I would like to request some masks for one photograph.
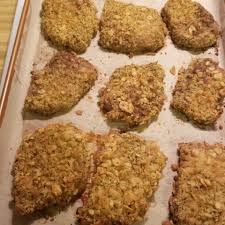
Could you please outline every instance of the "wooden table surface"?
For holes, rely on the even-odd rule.
[[[8,43],[9,38],[13,20],[16,6],[17,0],[0,0],[0,76],[1,78],[3,63],[4,65],[4,60],[7,49]]]

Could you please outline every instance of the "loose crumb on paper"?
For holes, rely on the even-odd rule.
[[[74,113],[76,113],[76,115],[80,116],[84,113],[83,112],[82,110],[78,110]]]
[[[176,75],[176,67],[174,65],[170,70],[170,72],[172,75]]]

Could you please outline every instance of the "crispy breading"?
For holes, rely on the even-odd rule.
[[[58,52],[42,70],[32,72],[32,79],[30,87],[26,98],[24,107],[24,111],[27,111],[40,114],[45,116],[49,116],[54,114],[58,112],[62,112],[70,110],[73,106],[77,104],[80,100],[89,90],[93,86],[95,81],[97,78],[97,71],[94,66],[84,59],[76,56],[74,53],[64,52]]]
[[[98,26],[98,20],[96,16],[96,8],[90,0],[44,0],[42,5],[41,18],[41,26],[42,32],[46,38],[50,40],[53,44],[59,47],[65,47],[71,49],[77,53],[81,53],[85,52],[87,48],[90,44],[91,40],[97,32]]]
[[[224,174],[225,168],[225,147],[221,144],[216,144],[212,145],[205,143],[200,143],[194,142],[192,143],[183,143],[179,145],[179,157],[178,175],[175,181],[173,195],[170,200],[170,210],[173,224],[184,225],[225,225],[225,178]]]
[[[86,186],[90,163],[90,155],[91,151],[88,136],[76,128],[71,124],[64,125],[60,124],[55,124],[47,127],[38,129],[32,134],[25,137],[22,142],[15,160],[12,173],[13,175],[13,188],[12,193],[15,203],[15,207],[18,212],[23,215],[32,213],[54,204],[61,206],[66,206],[80,194],[83,192]]]
[[[101,47],[117,52],[138,54],[148,52],[155,52],[164,46],[164,41],[166,34],[166,27],[157,11],[153,9],[141,6],[130,4],[126,4],[118,1],[112,0],[106,0],[101,20],[100,33],[100,38],[99,43]]]
[[[159,149],[155,142],[143,140],[137,136],[127,133],[120,134],[118,133],[111,133],[100,138],[98,145],[99,149],[94,158],[95,159],[96,171],[92,178],[92,182],[88,192],[87,190],[88,195],[83,207],[79,209],[77,213],[79,221],[81,225],[98,225],[96,224],[107,225],[117,224],[124,225],[130,225],[142,220],[150,204],[149,199],[153,196],[154,192],[157,188],[166,159],[163,153]]]
[[[178,80],[173,93],[173,98],[171,106],[175,109],[183,113],[190,119],[198,125],[203,127],[208,125],[212,126],[216,121],[220,115],[223,111],[222,105],[225,94],[225,73],[223,69],[218,66],[218,64],[211,59],[206,58],[202,59],[201,58],[193,60],[187,69],[181,68],[178,75]]]
[[[132,64],[116,69],[112,75],[109,82],[106,87],[101,90],[99,95],[100,99],[99,101],[99,105],[102,111],[109,120],[122,122],[129,128],[140,125],[145,125],[150,122],[151,122],[157,118],[161,110],[165,98],[164,91],[163,83],[164,75],[164,71],[160,64],[155,63],[151,63],[146,65],[136,65]]]
[[[173,41],[178,47],[190,50],[197,51],[205,50],[213,46],[217,46],[217,40],[219,36],[219,27],[217,23],[212,16],[203,6],[198,3],[191,0],[168,0],[168,1],[163,9],[161,14],[164,21],[166,23]]]

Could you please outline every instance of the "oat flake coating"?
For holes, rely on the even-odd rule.
[[[179,72],[178,76],[178,80],[174,90],[173,95],[172,107],[177,110],[183,113],[190,119],[198,125],[203,127],[208,125],[212,126],[216,121],[220,115],[223,111],[222,106],[223,100],[225,96],[225,73],[223,69],[219,68],[217,63],[210,59],[204,58],[206,59],[196,59],[191,62],[187,69],[182,68]]]
[[[97,152],[95,156],[96,172],[92,179],[92,184],[88,192],[88,195],[83,207],[78,210],[78,218],[81,225],[130,225],[142,220],[150,204],[148,200],[151,198],[158,185],[162,170],[165,165],[166,158],[160,151],[155,142],[143,140],[136,136],[128,133],[121,134],[117,133],[111,133],[99,139],[99,152]]]
[[[203,6],[198,3],[191,0],[168,0],[168,1],[163,9],[161,14],[164,21],[166,23],[173,41],[178,47],[194,51],[199,51],[208,49],[210,47],[217,45],[217,40],[219,36],[219,27],[213,17]]]
[[[70,124],[65,125],[55,124],[47,127],[38,129],[32,134],[25,137],[20,146],[13,168],[13,188],[12,193],[15,203],[16,210],[22,215],[29,214],[46,207],[55,204],[62,206],[69,204],[75,198],[84,191],[88,174],[91,150],[88,141],[88,136]]]
[[[221,144],[210,145],[206,143],[198,143],[194,142],[192,143],[179,144],[179,151],[180,159],[179,157],[178,175],[175,181],[173,195],[170,200],[170,210],[173,223],[179,225],[225,225],[225,178],[224,174],[225,168],[225,147]]]
[[[127,53],[131,53],[138,54],[146,52],[155,52],[164,46],[164,41],[166,33],[166,27],[157,11],[153,9],[141,6],[136,6],[132,4],[126,4],[118,1],[112,0],[106,0],[101,21],[100,32],[100,38],[99,43],[103,48],[111,50],[116,52]]]
[[[150,122],[157,118],[161,110],[165,98],[164,93],[163,81],[164,77],[164,71],[160,64],[155,63],[151,63],[146,65],[129,65],[116,69],[111,77],[109,82],[106,87],[101,90],[99,96],[100,97],[99,104],[101,109],[107,118],[112,121],[116,121],[123,122],[128,128],[140,125],[145,125]]]
[[[41,18],[41,28],[43,33],[45,37],[51,41],[55,45],[61,47],[66,47],[73,50],[77,53],[81,53],[85,52],[87,48],[90,44],[91,40],[95,35],[97,31],[98,27],[98,20],[96,16],[96,9],[92,2],[88,0],[44,0],[42,7]]]
[[[54,114],[58,112],[62,112],[70,110],[73,106],[77,104],[80,100],[89,90],[93,86],[95,81],[97,78],[97,71],[94,66],[87,61],[77,56],[73,53],[65,52],[60,52],[55,55],[45,67],[44,69],[37,71],[32,71],[32,79],[28,94],[26,98],[24,107],[24,111],[27,111],[40,114],[45,116],[49,116]]]

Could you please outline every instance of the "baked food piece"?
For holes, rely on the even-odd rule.
[[[22,142],[15,160],[12,173],[13,175],[13,187],[12,194],[14,199],[17,212],[23,215],[32,213],[54,204],[61,206],[65,206],[68,204],[85,190],[89,168],[91,150],[88,143],[88,136],[70,124],[63,125],[61,124],[55,124],[46,127],[38,129],[32,134],[25,137]]]
[[[220,115],[223,111],[222,106],[223,100],[225,96],[225,73],[223,69],[219,68],[218,64],[211,59],[205,58],[203,59],[196,59],[191,62],[187,69],[181,68],[178,75],[178,80],[173,93],[173,98],[171,106],[175,109],[186,115],[190,119],[198,125],[203,127],[206,126],[212,126],[216,121]]]
[[[195,142],[191,143],[184,143],[179,145],[179,156],[178,175],[175,182],[173,195],[170,200],[170,207],[171,217],[173,224],[184,225],[224,225],[225,221],[225,178],[224,174],[225,168],[225,147],[221,144],[210,145],[206,143],[198,143]]]
[[[164,21],[167,25],[172,40],[178,47],[194,51],[199,51],[208,49],[210,47],[217,45],[217,40],[219,36],[219,27],[217,23],[212,16],[203,6],[198,3],[191,0],[168,0],[165,6],[162,10],[161,14]]]
[[[102,111],[109,120],[122,122],[129,128],[140,125],[145,125],[150,122],[157,118],[161,110],[165,98],[164,91],[163,83],[164,75],[164,71],[160,64],[155,63],[151,63],[146,65],[127,65],[123,67],[119,68],[115,70],[105,88],[102,89],[99,94],[99,105]]]
[[[114,224],[117,225],[129,225],[142,220],[149,206],[149,200],[152,196],[158,185],[162,170],[165,165],[166,158],[160,151],[158,146],[153,141],[146,141],[134,135],[127,133],[120,134],[118,133],[111,133],[100,138],[99,143],[99,149],[94,158],[95,159],[96,171],[92,178],[92,182],[82,208],[78,209],[77,215],[81,225],[89,225],[93,224],[110,225]]]
[[[74,53],[66,52],[58,52],[42,70],[36,71],[32,71],[32,79],[30,87],[26,98],[24,107],[24,111],[27,111],[40,114],[45,116],[49,116],[54,114],[58,112],[62,112],[70,110],[73,106],[77,104],[80,100],[89,90],[93,86],[95,81],[97,78],[97,71],[94,66],[84,59],[76,56]]]
[[[166,27],[157,11],[153,9],[141,6],[137,6],[132,4],[126,4],[118,1],[112,0],[106,0],[101,20],[100,31],[100,38],[99,42],[100,46],[106,49],[117,52],[126,53],[131,53],[138,54],[148,52],[156,52],[164,46],[164,41],[166,33]]]
[[[71,49],[77,53],[81,53],[85,52],[87,48],[90,44],[91,40],[97,32],[98,26],[98,20],[96,16],[97,11],[93,3],[89,0],[44,0],[42,5],[41,18],[41,30],[45,37],[49,40],[55,45],[59,47],[65,47]]]

